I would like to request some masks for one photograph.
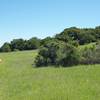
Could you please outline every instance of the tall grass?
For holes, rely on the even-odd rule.
[[[82,65],[66,68],[58,68],[50,67],[44,68],[46,67],[40,68],[34,68],[34,66],[32,65],[34,61],[34,57],[37,55],[37,51],[26,51],[22,52],[4,53],[2,53],[0,55],[1,60],[2,58],[2,63],[0,63],[0,100],[100,100],[100,65],[87,65],[89,66]]]

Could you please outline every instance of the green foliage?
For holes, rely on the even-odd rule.
[[[94,31],[84,29],[83,32],[82,30],[78,36],[79,44],[82,45],[86,44],[87,43],[95,42],[96,40],[95,36],[94,35],[95,33],[93,33]],[[92,35],[92,34],[93,34],[93,35]]]
[[[40,46],[40,39],[39,39],[35,37],[32,38],[25,42],[25,49],[28,50],[38,49]]]
[[[25,44],[24,45],[25,41],[22,39],[13,39],[15,40],[11,41],[11,47],[14,52],[14,49],[20,50],[24,50]]]
[[[65,66],[65,67],[74,65],[79,64],[99,64],[100,62],[100,45],[99,41],[98,43],[93,43],[89,45],[85,45],[78,47],[71,44],[73,43],[68,42],[70,43],[62,42],[64,41],[54,40],[56,41],[52,41],[49,43],[40,48],[40,50],[38,55],[35,60],[35,63],[37,67],[52,65],[61,66]]]
[[[96,39],[100,40],[100,26],[97,26],[95,29],[95,33]]]
[[[58,34],[54,37],[57,38],[59,40],[61,40],[65,42],[69,42],[73,40],[76,41],[81,45],[83,45],[87,43],[96,42],[99,40],[100,40],[100,27],[96,27],[95,29],[91,28],[87,28],[81,29],[74,27],[70,27],[72,28],[68,28],[64,30],[64,31],[59,34]]]
[[[81,29],[74,27],[70,27],[72,28],[68,28],[64,30],[64,33],[69,35],[68,36],[72,38],[73,40],[77,40],[78,38],[79,32],[80,34]]]
[[[72,41],[72,38],[68,36],[69,35],[64,32],[60,33],[62,34],[58,34],[54,37],[59,40],[67,43],[67,42]]]
[[[54,39],[50,37],[47,37],[41,40],[41,44],[42,46],[47,44],[48,43]]]
[[[11,51],[11,47],[9,43],[3,43],[5,44],[1,47],[1,51],[4,52],[10,52]]]
[[[43,47],[41,48],[37,57],[36,58],[35,63],[37,67],[41,66],[56,65],[68,66],[78,64],[79,62],[79,57],[80,57],[77,52],[77,50],[74,46],[70,44],[66,44],[65,42],[59,41],[53,41],[47,44]]]
[[[62,54],[60,54],[59,58],[60,58],[59,64],[63,66],[70,66],[78,64],[80,61],[80,56],[79,51],[78,53],[76,47],[75,47],[72,45],[68,44],[66,45],[61,49],[63,50],[58,51]],[[63,52],[61,52],[61,51],[62,51]]]
[[[99,64],[100,62],[100,44],[96,44],[98,45],[94,45],[93,47],[87,48],[87,47],[83,50],[82,50],[81,54],[82,52],[82,58],[81,63],[86,64]]]
[[[47,44],[43,47],[42,46],[37,57],[36,56],[35,64],[36,62],[36,66],[41,66],[54,65],[56,62],[57,55],[57,51],[59,48],[59,46],[57,42],[51,42]]]
[[[9,51],[23,51],[23,50],[35,50],[35,49],[38,49],[40,47],[41,40],[35,37],[32,38],[28,40],[24,40],[24,39],[15,39],[11,41],[11,43],[8,44],[6,43],[4,43],[4,45],[2,46],[2,48],[0,48],[0,52],[5,52],[5,51],[8,51],[9,52]],[[8,45],[10,49],[10,50],[8,50],[8,47],[7,47],[7,50],[1,50],[1,49],[3,49],[3,46],[5,47],[5,45]],[[6,48],[5,49],[6,49]]]
[[[32,38],[28,40],[20,39],[13,39],[15,40],[11,41],[10,46],[11,44],[11,50],[14,51],[17,49],[18,50],[22,50],[20,51],[25,50],[31,50],[40,48],[41,46],[45,46],[47,44],[52,41],[56,41],[58,40],[63,42],[68,43],[77,47],[79,46],[77,45],[83,45],[89,43],[96,42],[100,40],[100,26],[99,26],[95,28],[82,28],[84,29],[74,27],[68,28],[67,28],[62,32],[58,34],[55,35],[55,37],[47,37],[41,40],[35,37]],[[1,48],[0,51],[1,52],[2,52]]]

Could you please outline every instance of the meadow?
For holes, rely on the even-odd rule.
[[[0,100],[100,100],[100,65],[81,65],[70,67],[64,68],[60,67],[60,68],[53,67],[49,67],[35,68],[34,65],[34,59],[37,54],[37,51],[24,51],[22,52],[18,52],[4,53],[0,53],[0,59],[2,59],[2,61],[0,64]]]

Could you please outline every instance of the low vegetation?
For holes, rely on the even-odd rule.
[[[89,47],[86,47],[82,50],[81,51],[82,56],[81,54],[82,58],[81,63],[84,64],[100,64],[100,44],[95,44],[97,45],[92,45],[94,46],[87,48]]]
[[[70,44],[67,44],[64,42],[56,40],[57,41],[53,41],[52,43],[52,41],[48,43],[42,47],[40,49],[38,56],[36,58],[35,63],[37,67],[42,66],[54,65],[59,66],[69,66],[74,65],[79,63],[80,57],[77,51],[76,47]]]
[[[57,68],[50,66],[49,65],[47,69],[45,66],[41,68],[35,68],[35,66],[33,66],[33,63],[38,53],[38,51],[22,51],[24,52],[17,51],[19,52],[4,53],[0,53],[0,59],[2,59],[2,61],[0,64],[0,100],[100,100],[100,65],[82,65],[65,68],[61,67],[62,68]]]

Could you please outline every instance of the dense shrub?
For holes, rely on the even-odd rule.
[[[37,57],[36,58],[35,62],[36,66],[39,66],[37,67],[42,66],[55,65],[60,66],[60,65],[64,66],[68,66],[78,64],[79,62],[79,58],[80,60],[79,54],[78,54],[76,49],[73,45],[69,44],[64,43],[66,42],[58,41],[53,41],[47,44],[41,48]]]
[[[87,43],[95,42],[96,40],[95,36],[93,35],[95,34],[94,31],[89,30],[85,30],[85,28],[82,32],[81,30],[79,35],[78,33],[78,40],[80,45],[83,45]]]
[[[37,57],[36,58],[35,62],[36,66],[43,66],[52,65],[56,63],[57,54],[58,46],[59,46],[58,43],[54,42],[51,42],[47,44],[42,47],[41,48]]]
[[[80,55],[77,50],[76,47],[75,47],[72,45],[68,44],[63,48],[62,49],[63,52],[58,51],[61,53],[61,57],[59,56],[61,58],[59,62],[59,65],[66,66],[70,66],[78,64],[80,60]]]
[[[93,47],[87,48],[85,48],[82,52],[82,56],[81,63],[84,64],[99,64],[100,62],[100,44],[94,46]]]
[[[65,66],[65,67],[74,65],[79,64],[96,64],[100,63],[100,44],[99,42],[95,44],[94,44],[89,47],[88,46],[83,49],[80,52],[77,47],[77,46],[72,45],[72,42],[70,45],[70,42],[68,43],[61,41],[56,40],[54,41],[53,41],[43,46],[40,50],[38,55],[35,60],[35,63],[37,67],[52,65],[61,66]]]
[[[4,44],[1,48],[1,52],[10,52],[11,51],[11,47],[9,43],[4,43]]]

